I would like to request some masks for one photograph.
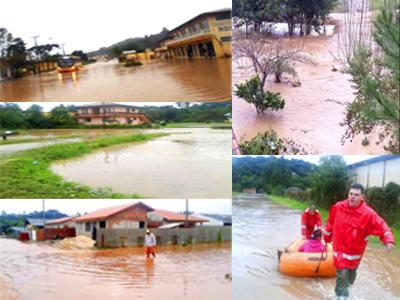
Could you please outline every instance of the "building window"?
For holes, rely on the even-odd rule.
[[[84,118],[84,122],[91,122],[91,118]]]
[[[231,42],[231,36],[225,36],[220,38],[221,42]]]
[[[106,228],[106,221],[104,220],[102,221],[100,221],[99,224],[99,228]]]
[[[229,13],[223,13],[225,14],[220,14],[216,16],[216,20],[220,20],[231,19],[231,14]]]
[[[90,223],[91,222],[86,222],[85,225],[85,230],[86,232],[90,232],[90,226],[91,228]]]
[[[226,32],[231,31],[231,26],[218,26],[218,30],[221,32]]]
[[[141,221],[139,223],[139,227],[140,229],[145,228],[145,222]]]
[[[209,30],[209,26],[208,21],[204,21],[200,24],[202,24],[202,28],[206,30]]]

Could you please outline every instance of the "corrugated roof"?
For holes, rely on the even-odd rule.
[[[400,157],[400,156],[396,155],[384,155],[380,156],[372,158],[366,160],[351,164],[347,165],[348,170],[349,169],[353,169],[362,166],[368,165],[379,162],[384,161],[395,159],[399,159]]]
[[[34,226],[44,226],[44,223],[46,223],[46,225],[49,220],[47,219],[43,220],[42,218],[27,218],[25,221],[25,225],[30,224]]]
[[[83,222],[99,220],[108,218],[127,209],[137,206],[143,207],[146,211],[153,211],[154,209],[147,205],[141,202],[136,202],[138,203],[133,203],[116,206],[97,210],[93,212],[87,214],[76,218],[76,219],[73,220],[76,222]]]
[[[181,214],[165,210],[157,210],[159,209],[155,210],[154,209],[153,213],[158,215],[162,217],[168,221],[173,222],[185,222],[186,220],[186,216],[183,214]],[[195,222],[208,222],[208,219],[191,216],[188,216],[188,221]]]
[[[79,108],[83,108],[98,107],[112,107],[117,106],[122,107],[139,108],[139,107],[131,105],[128,105],[111,102],[101,102],[97,103],[87,104],[82,105],[78,105],[75,107]]]
[[[71,221],[72,220],[78,216],[68,216],[70,217],[66,217],[58,219],[52,220],[46,223],[46,225],[55,225],[60,224]]]

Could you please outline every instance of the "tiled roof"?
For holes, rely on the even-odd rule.
[[[162,217],[168,221],[173,222],[182,222],[186,221],[186,216],[183,214],[176,213],[165,210],[157,210],[159,209],[153,211],[153,213],[157,215]],[[195,222],[208,222],[208,219],[190,216],[188,217],[188,221]]]
[[[116,107],[114,106],[123,107],[138,108],[140,108],[136,106],[123,104],[111,102],[100,102],[98,103],[93,103],[89,104],[77,105],[76,108],[83,108],[100,107]]]
[[[71,221],[72,220],[77,217],[75,216],[68,216],[70,217],[66,217],[58,219],[53,220],[46,222],[46,225],[55,225],[60,224]]]
[[[136,206],[144,208],[147,211],[153,211],[153,208],[141,202],[136,202],[138,203],[133,203],[116,206],[97,210],[93,212],[87,214],[76,218],[76,219],[73,220],[76,222],[81,222],[92,221],[109,218],[110,217],[125,210]]]

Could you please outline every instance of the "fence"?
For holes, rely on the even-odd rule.
[[[231,234],[232,230],[231,227],[213,226],[199,226],[194,228],[155,229],[152,230],[156,237],[158,245],[168,245],[206,243],[213,242],[231,241]],[[145,229],[99,229],[97,237],[97,245],[101,247],[114,247],[137,246],[142,246],[144,242]]]

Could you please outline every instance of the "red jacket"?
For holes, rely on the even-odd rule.
[[[390,243],[395,243],[393,234],[391,230],[382,218],[371,208],[365,202],[363,198],[359,205],[354,208],[350,207],[347,200],[341,201],[335,204],[331,207],[325,229],[324,239],[327,243],[332,241],[334,253],[334,264],[337,269],[341,269],[345,268],[352,269],[357,269],[368,242],[368,235],[374,235],[379,236],[381,241],[385,244]]]
[[[303,237],[304,235],[306,239],[309,239],[313,231],[315,226],[320,227],[321,227],[321,217],[319,212],[317,209],[313,215],[310,212],[308,208],[302,213],[301,220],[301,233]]]

